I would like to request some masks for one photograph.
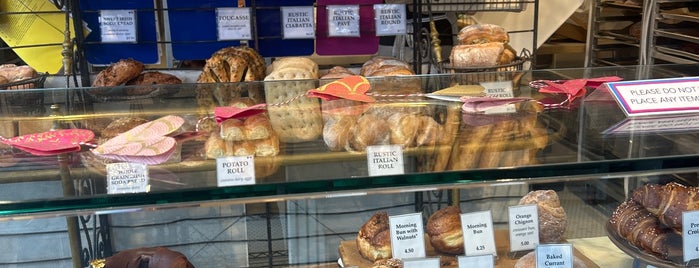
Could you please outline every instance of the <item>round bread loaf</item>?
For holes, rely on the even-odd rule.
[[[391,144],[400,145],[405,148],[411,147],[415,145],[415,140],[422,124],[422,119],[418,116],[413,114],[403,113],[395,113],[388,118],[389,129],[391,130],[390,139]]]
[[[103,70],[98,73],[92,86],[97,87],[110,87],[115,86],[122,85],[138,76],[145,68],[144,64],[138,61],[131,59],[122,59],[117,62],[112,64]]]
[[[530,192],[520,199],[519,205],[536,204],[537,208],[539,224],[539,243],[553,243],[560,242],[567,227],[567,219],[566,214],[562,206],[561,206],[559,198],[556,192],[552,190],[539,190]]]
[[[461,212],[459,207],[455,206],[448,206],[437,211],[430,216],[426,225],[426,232],[429,236],[430,243],[437,251],[450,254],[464,254],[464,241],[460,216]]]
[[[95,268],[141,268],[145,267],[150,268],[194,268],[194,265],[181,253],[162,247],[153,247],[149,248],[140,248],[121,251],[114,255],[107,258],[103,261],[93,261],[91,265]]]
[[[335,66],[333,67],[327,71],[327,73],[323,75],[320,79],[338,79],[343,78],[349,76],[355,75],[352,71],[342,66]]]
[[[388,214],[385,212],[377,212],[364,224],[358,232],[356,241],[359,252],[361,256],[369,260],[374,261],[381,259],[387,259],[392,257],[389,221]]]
[[[156,89],[150,85],[177,84],[181,84],[182,82],[179,78],[173,75],[160,72],[156,71],[151,71],[149,72],[144,72],[139,75],[135,78],[127,82],[126,85],[144,85],[139,87],[130,87],[126,89],[126,93],[131,96],[138,95],[144,95],[148,94]]]
[[[349,143],[350,147],[346,151],[365,151],[367,146],[376,145],[383,145],[389,143],[390,135],[390,130],[386,121],[372,114],[365,114],[360,116],[352,130],[352,136]]]
[[[461,29],[457,36],[458,44],[464,45],[479,44],[487,43],[491,42],[508,43],[509,41],[509,36],[503,27],[498,25],[492,24],[472,24]]]

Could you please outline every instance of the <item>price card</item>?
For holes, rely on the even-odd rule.
[[[254,156],[238,156],[234,157],[216,158],[217,170],[217,185],[220,187],[230,186],[247,185],[255,184],[255,177]]]
[[[484,87],[486,95],[490,97],[499,98],[514,98],[513,81],[499,81],[497,82],[481,82],[480,85]]]
[[[491,253],[486,255],[470,256],[459,256],[457,259],[458,263],[458,267],[463,268],[493,268],[495,264],[495,258]]]
[[[682,219],[683,233],[682,231],[683,244],[684,262],[688,262],[692,260],[699,259],[699,211],[687,211],[682,214]]]
[[[374,8],[376,31],[376,36],[402,35],[407,33],[406,20],[406,4],[375,4]]]
[[[488,254],[497,255],[493,228],[491,211],[483,211],[479,212],[467,213],[460,214],[464,240],[465,254],[468,256],[475,256]]]
[[[315,30],[314,11],[312,6],[308,7],[286,6],[288,7],[281,7],[283,38],[286,39],[311,39],[315,37]]]
[[[251,16],[250,8],[244,7],[246,8],[217,8],[216,13],[218,36],[218,40],[248,40],[252,39]]]
[[[627,116],[655,115],[660,114],[673,114],[695,112],[699,112],[699,77],[683,78],[631,81],[613,82],[605,84]]]
[[[572,268],[574,263],[572,244],[546,244],[544,245],[538,245],[536,248],[536,268]]]
[[[360,15],[359,11],[360,9],[359,5],[327,5],[328,17],[328,35],[331,37],[360,37]]]
[[[422,214],[420,213],[411,213],[413,214],[408,214],[392,216],[389,217],[389,222],[392,253],[394,258],[402,259],[417,258],[424,258],[426,255]]]
[[[437,268],[441,267],[440,259],[438,258],[425,258],[423,259],[403,259],[403,268]]]
[[[106,165],[107,177],[107,194],[134,193],[140,193],[149,192],[150,189],[149,180],[148,168],[146,164],[136,163],[112,163]]]
[[[535,249],[539,242],[538,217],[537,206],[535,203],[530,205],[521,205],[508,207],[509,223],[510,251],[513,252]]]
[[[396,175],[404,174],[404,162],[402,148],[400,145],[378,145],[374,146],[368,146],[366,150],[367,156],[369,176]]]
[[[100,10],[99,22],[101,34],[100,33],[101,42],[106,43],[122,43],[120,42],[137,43],[136,14],[135,10]]]

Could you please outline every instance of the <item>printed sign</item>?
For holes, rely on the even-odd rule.
[[[539,242],[538,217],[537,204],[532,204],[530,205],[521,205],[508,207],[509,223],[510,251],[513,252],[535,249]]]
[[[673,114],[695,112],[699,112],[699,77],[650,80],[615,82],[606,84],[612,94],[627,116],[655,115],[662,114]]]
[[[514,98],[513,81],[499,81],[497,82],[481,82],[480,85],[484,87],[486,95],[490,97],[499,98]]]
[[[375,4],[374,8],[376,31],[376,36],[402,35],[407,33],[406,20],[406,8],[405,4]]]
[[[536,247],[536,268],[572,268],[574,263],[572,244],[543,244]]]
[[[140,193],[149,192],[150,189],[149,180],[148,168],[146,164],[136,163],[112,163],[106,165],[107,177],[107,193],[110,194],[133,193]]]
[[[423,259],[404,259],[403,262],[403,268],[437,268],[441,267],[440,259],[438,258],[427,258]]]
[[[218,36],[218,40],[248,40],[252,39],[251,16],[250,8],[217,8],[216,13]]]
[[[315,29],[314,12],[313,7],[292,7],[281,7],[283,38],[286,39],[311,39],[315,37]]]
[[[328,35],[331,37],[360,37],[360,12],[359,14],[360,7],[357,5],[327,5],[328,15]]]
[[[461,221],[464,241],[465,253],[468,256],[473,256],[489,254],[493,255],[497,255],[493,228],[491,211],[480,211],[482,212],[465,213],[461,215]]]
[[[136,14],[135,10],[100,10],[100,14],[99,18],[101,42],[106,43],[118,43],[122,42],[135,43],[137,42],[136,18]]]
[[[368,146],[366,150],[367,156],[369,176],[396,175],[404,174],[404,162],[402,148],[400,145],[378,145],[374,146]]]
[[[411,213],[413,214],[408,214],[392,216],[389,217],[389,222],[392,253],[394,258],[402,259],[417,258],[424,258],[426,255],[422,214],[420,213]]]
[[[230,186],[247,185],[255,184],[255,177],[254,156],[239,156],[235,157],[216,158],[217,170],[217,185],[220,187]]]
[[[462,268],[466,267],[471,268],[493,268],[495,264],[495,258],[491,253],[486,255],[472,256],[458,256],[458,267]]]
[[[683,244],[684,262],[688,262],[692,260],[699,259],[699,211],[687,211],[682,214],[683,234],[682,232]]]

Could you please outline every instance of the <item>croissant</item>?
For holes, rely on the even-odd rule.
[[[676,233],[680,234],[682,230],[682,213],[685,211],[690,211],[699,209],[699,187],[689,187],[674,182],[663,185],[649,184],[639,188],[634,191],[631,198],[641,205],[658,218],[661,223],[673,229]]]
[[[620,204],[612,214],[609,221],[610,224],[619,235],[640,249],[653,253],[667,259],[671,256],[676,255],[677,250],[682,250],[675,247],[681,244],[681,237],[670,230],[661,226],[657,218],[640,204],[631,199]]]

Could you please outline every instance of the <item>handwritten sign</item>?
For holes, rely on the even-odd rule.
[[[148,168],[146,164],[136,163],[127,163],[124,162],[120,163],[111,163],[106,165],[107,177],[107,194],[134,193],[140,193],[149,192],[150,189],[149,180]]]
[[[683,234],[682,232],[684,262],[688,262],[692,260],[699,259],[699,211],[687,211],[682,214],[682,218]]]
[[[218,40],[248,40],[252,39],[251,17],[250,8],[216,8],[216,15],[218,35]]]
[[[357,5],[327,5],[328,15],[328,35],[331,37],[360,37],[360,15],[359,11],[360,7]]]
[[[219,187],[232,186],[255,184],[255,179],[254,156],[238,156],[234,157],[216,158],[217,170],[217,184]]]
[[[482,212],[465,213],[460,215],[464,240],[465,254],[468,256],[484,255],[485,254],[497,255],[496,247],[494,239],[494,235],[491,211],[480,211]]]
[[[633,81],[617,82],[608,83],[607,87],[626,114],[628,116],[655,115],[662,114],[673,114],[695,112],[699,112],[699,77],[692,77],[688,78],[683,78]]]
[[[122,42],[135,43],[137,42],[136,18],[134,10],[101,10],[99,18],[101,43],[118,43]]]
[[[573,261],[574,263],[572,244],[546,244],[544,245],[540,245],[536,247],[536,268],[573,268]]]
[[[394,258],[402,259],[417,258],[424,258],[426,255],[422,214],[420,213],[412,213],[410,214],[398,215],[389,217],[389,223],[391,240],[392,252]]]
[[[508,207],[509,223],[510,251],[513,252],[535,249],[539,242],[538,217],[537,204],[532,204],[530,205],[521,205]]]
[[[368,146],[366,150],[367,156],[369,176],[396,175],[404,174],[404,162],[402,148],[400,145],[377,145],[373,146]]]
[[[315,37],[315,30],[314,11],[312,6],[306,7],[287,6],[285,7],[281,7],[283,38],[286,39],[311,39]]]
[[[376,31],[376,36],[402,35],[407,33],[406,20],[406,4],[375,4],[374,8]]]

